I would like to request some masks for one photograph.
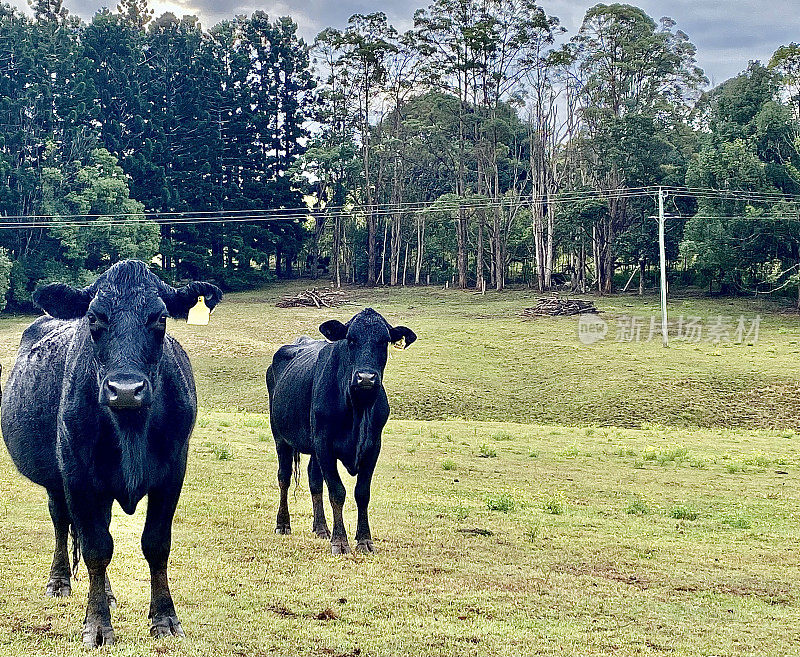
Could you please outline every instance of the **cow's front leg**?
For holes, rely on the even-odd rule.
[[[55,532],[55,547],[53,560],[45,593],[49,597],[65,597],[71,595],[71,571],[68,552],[68,543],[70,520],[67,504],[62,491],[52,492],[48,491],[48,505]]]
[[[111,621],[109,600],[106,589],[106,572],[113,554],[113,540],[109,531],[112,500],[93,491],[76,485],[74,489],[68,490],[68,507],[77,531],[81,551],[89,576],[89,588],[87,609],[82,634],[83,643],[90,648],[114,644],[114,634]]]
[[[356,552],[373,553],[374,549],[368,517],[368,507],[370,499],[371,482],[377,458],[378,449],[375,449],[363,459],[359,469],[354,495],[358,511],[358,517],[356,535]]]
[[[311,494],[313,510],[313,521],[312,530],[316,536],[322,539],[331,539],[331,534],[326,521],[322,496],[324,482],[321,470],[316,456],[312,454],[308,466],[309,489]]]
[[[168,583],[167,567],[171,546],[171,527],[180,492],[182,481],[178,481],[163,490],[153,490],[149,492],[146,519],[141,542],[142,550],[150,568],[151,584],[151,599],[148,617],[151,619],[150,634],[156,638],[171,636],[185,636],[175,610]]]
[[[333,555],[348,554],[352,551],[349,545],[343,520],[343,507],[346,495],[346,491],[338,471],[335,457],[330,454],[318,454],[317,456],[325,483],[328,487],[329,497],[332,509],[333,521],[333,529],[331,537],[331,551]]]

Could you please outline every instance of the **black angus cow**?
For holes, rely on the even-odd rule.
[[[391,327],[381,315],[372,309],[365,309],[345,324],[335,320],[327,321],[320,326],[320,331],[331,343],[304,336],[278,350],[265,376],[270,398],[270,419],[278,457],[278,477],[280,496],[276,533],[287,534],[291,533],[287,498],[293,467],[300,453],[311,454],[308,468],[309,485],[313,504],[313,532],[320,538],[331,538],[332,554],[347,554],[350,550],[342,517],[345,489],[337,469],[337,461],[341,461],[348,472],[357,476],[354,496],[358,507],[358,518],[356,534],[357,551],[374,552],[368,518],[371,480],[381,446],[381,434],[389,415],[389,405],[382,382],[389,344],[404,341],[405,347],[417,340],[414,332],[403,326]],[[323,480],[328,489],[334,520],[332,536],[327,526],[322,501]]]
[[[132,515],[143,496],[149,497],[141,545],[151,573],[150,633],[155,637],[183,634],[168,587],[167,566],[171,543],[171,526],[185,474],[189,436],[195,421],[197,404],[193,375],[187,355],[175,339],[166,334],[166,317],[185,318],[201,294],[211,309],[221,300],[222,292],[211,283],[195,282],[177,290],[163,283],[144,263],[130,260],[116,264],[83,290],[55,282],[36,291],[33,301],[47,312],[24,331],[17,359],[2,396],[2,432],[11,457],[22,474],[48,491],[50,513],[55,529],[55,553],[45,594],[58,597],[71,595],[71,573],[67,549],[68,534],[72,528],[89,574],[88,605],[82,634],[83,642],[90,647],[114,643],[109,609],[115,602],[106,572],[114,550],[109,528],[113,500],[117,500],[125,512]]]

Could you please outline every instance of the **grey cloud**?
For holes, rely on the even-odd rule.
[[[665,15],[675,19],[678,27],[685,32],[696,46],[698,63],[713,81],[719,82],[745,69],[749,60],[767,60],[778,46],[800,38],[796,29],[800,22],[800,2],[793,0],[653,0],[627,0],[639,6],[656,20]],[[349,16],[355,13],[385,12],[393,24],[400,29],[411,28],[414,9],[429,4],[426,0],[150,0],[158,12],[168,6],[177,14],[197,14],[206,27],[237,14],[249,14],[259,9],[273,16],[291,15],[298,24],[302,35],[309,41],[325,26],[344,27]],[[595,0],[543,0],[542,4],[548,13],[559,17],[571,36],[577,31],[586,9],[595,4]],[[102,5],[116,6],[116,0],[64,0],[70,10],[88,20]],[[12,3],[28,11],[26,0],[11,0]]]

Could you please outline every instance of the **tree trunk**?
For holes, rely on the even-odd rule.
[[[415,284],[420,285],[421,272],[423,261],[424,238],[425,226],[425,220],[421,212],[417,216],[417,248],[415,274]]]
[[[388,233],[388,224],[384,221],[384,229],[383,244],[381,260],[381,265],[380,274],[377,282],[380,284],[385,284],[385,274],[386,252]]]
[[[478,208],[479,218],[477,233],[476,260],[476,289],[482,290],[485,284],[484,272],[485,268],[484,259],[484,227],[483,210]]]
[[[467,263],[466,252],[467,232],[466,227],[467,223],[465,207],[459,207],[459,216],[457,222],[457,258],[458,280],[460,289],[466,289],[467,285]]]
[[[409,245],[410,244],[406,243],[403,269],[402,282],[402,286],[405,287],[406,285],[406,279],[408,259],[408,253]]]
[[[503,246],[504,239],[502,227],[502,209],[498,204],[495,208],[493,217],[494,241],[495,284],[497,292],[504,289],[505,267],[504,250]]]
[[[545,260],[544,283],[544,289],[549,290],[552,286],[552,277],[554,262],[554,222],[552,209],[548,203],[546,208],[547,224],[547,234],[545,248]]]
[[[390,284],[393,286],[397,285],[398,281],[399,262],[401,241],[401,215],[398,211],[393,217],[390,247]]]
[[[334,219],[333,236],[333,244],[332,253],[334,264],[334,280],[337,288],[341,288],[341,233],[342,219],[338,214]]]
[[[320,243],[324,230],[326,217],[323,211],[318,211],[314,213],[315,225],[312,248],[312,277],[314,280],[318,280],[320,247]]]
[[[644,282],[646,266],[646,260],[643,256],[639,261],[639,296],[642,296],[644,292]]]

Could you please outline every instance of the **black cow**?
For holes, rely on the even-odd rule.
[[[36,291],[33,301],[49,314],[34,321],[23,333],[17,359],[2,398],[2,432],[11,457],[21,473],[47,490],[51,517],[55,528],[55,553],[45,594],[58,597],[71,595],[67,534],[73,529],[89,574],[88,605],[82,634],[83,642],[91,647],[114,643],[109,609],[115,602],[106,573],[114,548],[109,528],[113,500],[117,500],[125,512],[132,515],[143,496],[148,495],[147,513],[141,543],[151,574],[150,633],[154,636],[183,635],[168,587],[167,564],[171,543],[171,525],[185,474],[189,436],[195,422],[197,403],[193,376],[188,357],[175,339],[166,334],[166,317],[184,318],[201,294],[212,309],[223,295],[214,284],[195,282],[177,290],[160,281],[141,261],[124,261],[113,266],[91,285],[81,290],[55,282]]]
[[[296,464],[300,453],[311,454],[308,473],[313,506],[313,532],[320,538],[331,538],[332,554],[345,554],[350,552],[342,516],[345,490],[337,469],[337,459],[357,481],[354,495],[358,508],[357,551],[374,552],[368,518],[371,480],[381,445],[381,434],[389,415],[389,405],[382,381],[389,344],[404,341],[405,347],[417,340],[414,332],[403,326],[391,327],[380,314],[367,308],[345,324],[335,320],[327,321],[320,326],[320,331],[330,342],[303,337],[277,351],[265,375],[270,399],[270,417],[278,458],[278,477],[280,496],[276,533],[287,534],[291,533],[287,499],[294,460]],[[334,521],[333,534],[329,533],[322,502],[323,479],[328,488]]]

